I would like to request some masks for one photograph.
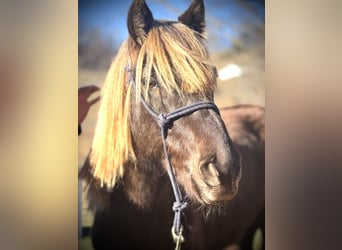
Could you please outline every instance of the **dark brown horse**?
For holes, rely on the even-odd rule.
[[[166,170],[171,166],[176,180],[185,199],[190,204],[183,211],[182,221],[185,241],[182,245],[182,249],[222,249],[229,246],[238,246],[242,249],[251,249],[251,239],[256,228],[263,228],[264,186],[264,109],[252,106],[242,106],[224,109],[217,113],[214,107],[196,110],[168,123],[165,134],[166,154],[163,148],[163,140],[160,131],[161,123],[148,111],[148,107],[158,114],[168,114],[182,107],[191,108],[194,103],[212,103],[216,81],[216,70],[209,59],[204,34],[204,8],[203,1],[194,1],[188,9],[175,22],[154,20],[151,12],[143,0],[134,0],[128,14],[128,28],[130,36],[121,47],[107,75],[92,150],[81,172],[81,176],[88,184],[88,195],[90,206],[96,210],[95,219],[92,231],[94,249],[173,249],[175,245],[171,236],[174,196]],[[171,164],[167,163],[168,154]]]

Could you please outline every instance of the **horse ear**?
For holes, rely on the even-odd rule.
[[[147,34],[152,26],[154,21],[152,13],[145,2],[145,0],[134,0],[134,1],[131,5],[128,13],[127,22],[128,30],[130,35],[134,41],[140,45],[142,45],[147,36]]]
[[[204,4],[203,0],[194,0],[187,10],[181,15],[178,17],[178,21],[186,25],[196,31],[200,33],[203,33],[205,29],[205,11]]]

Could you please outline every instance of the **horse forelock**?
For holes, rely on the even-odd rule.
[[[136,46],[131,38],[127,39],[120,48],[107,74],[103,89],[100,108],[90,158],[93,176],[101,181],[101,185],[111,189],[118,180],[122,178],[126,164],[135,164],[136,158],[133,148],[129,122],[130,116],[130,103],[132,96],[132,85],[128,83],[128,75],[124,68],[128,65],[135,70],[134,78],[136,83],[135,88],[137,102],[141,94],[148,98],[147,92],[152,73],[157,80],[159,85],[170,93],[175,91],[181,99],[187,94],[196,93],[205,96],[213,92],[216,85],[216,75],[215,68],[210,60],[203,35],[196,32],[181,23],[173,22],[163,22],[155,21],[155,22],[142,46]]]
[[[143,88],[141,87],[145,85],[145,91],[144,96],[147,98],[148,87],[152,73],[158,82],[159,85],[170,93],[175,91],[182,99],[186,94],[197,93],[206,96],[214,90],[216,86],[216,74],[214,65],[210,61],[206,43],[206,39],[203,34],[198,33],[181,23],[165,21],[155,21],[153,26],[149,32],[145,41],[139,50],[135,64],[135,72],[137,88],[139,97]]]

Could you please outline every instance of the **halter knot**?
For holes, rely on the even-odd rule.
[[[158,115],[158,120],[160,127],[167,128],[171,121],[171,120],[168,119],[166,114],[160,113],[162,114]]]
[[[173,203],[173,207],[172,208],[174,212],[182,212],[182,210],[184,210],[188,205],[188,203],[184,201],[183,202],[179,202],[176,201]]]
[[[127,64],[124,69],[125,69],[126,72],[130,72],[131,70],[130,66],[131,65]]]

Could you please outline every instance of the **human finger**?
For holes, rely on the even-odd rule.
[[[90,86],[87,86],[79,88],[79,95],[85,96],[88,97],[93,93],[101,89],[97,86],[93,85],[88,85]]]
[[[89,104],[89,106],[91,106],[96,103],[100,100],[100,96],[99,96],[94,99],[88,102]]]

